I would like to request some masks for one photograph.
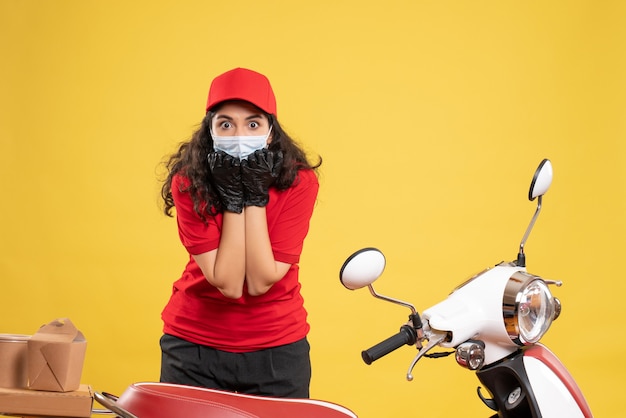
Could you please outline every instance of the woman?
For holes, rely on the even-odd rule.
[[[175,207],[180,239],[191,256],[181,278],[174,283],[171,298],[162,313],[164,332],[161,342],[162,356],[161,381],[220,389],[267,396],[308,398],[311,372],[307,335],[309,327],[298,280],[298,263],[319,187],[315,170],[321,162],[314,166],[308,162],[305,154],[283,130],[277,120],[275,96],[268,79],[260,73],[237,67],[215,78],[210,87],[204,121],[188,142],[183,143],[167,164],[169,173],[162,189],[166,214],[170,216]]]

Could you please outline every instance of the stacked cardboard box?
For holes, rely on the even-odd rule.
[[[0,408],[0,414],[8,414],[16,416],[57,417],[90,417],[93,403],[93,393],[91,387],[80,383],[86,348],[86,341],[82,333],[66,317],[51,322],[43,326],[33,335],[0,334]]]

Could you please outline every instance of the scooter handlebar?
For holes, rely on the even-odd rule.
[[[412,345],[416,343],[417,337],[416,331],[410,325],[403,325],[398,333],[377,344],[361,353],[363,361],[368,365],[384,356],[401,347],[404,345]]]

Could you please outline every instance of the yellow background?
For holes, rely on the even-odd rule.
[[[341,288],[337,273],[345,257],[362,246],[376,246],[386,253],[388,265],[377,291],[414,302],[420,311],[437,302],[466,277],[499,261],[512,259],[535,206],[525,198],[532,173],[543,157],[551,158],[555,172],[554,184],[544,200],[544,210],[526,247],[529,271],[566,284],[553,292],[563,301],[563,314],[543,341],[564,361],[580,385],[597,417],[615,417],[623,413],[625,280],[621,269],[626,250],[626,3],[619,1],[429,1],[186,1],[0,0],[0,281],[0,332],[29,334],[56,317],[70,317],[89,340],[82,380],[98,390],[120,394],[131,382],[159,379],[161,310],[187,258],[178,240],[175,220],[162,216],[159,206],[160,161],[190,135],[200,121],[210,80],[217,74],[240,65],[268,74],[277,95],[280,121],[313,155],[322,155],[321,190],[301,264],[303,290],[310,315],[313,367],[312,396],[346,405],[364,418],[426,415],[431,417],[486,416],[489,412],[476,397],[477,378],[448,358],[418,362],[411,384],[403,378],[415,351],[407,346],[370,366],[363,365],[359,351],[397,331],[409,311],[372,299],[366,291],[352,292]]]

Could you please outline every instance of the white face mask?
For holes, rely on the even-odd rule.
[[[267,145],[267,141],[272,129],[271,125],[268,133],[264,135],[254,136],[216,136],[211,132],[214,144],[214,149],[217,151],[222,151],[234,157],[241,159],[247,159],[248,156],[258,150],[265,148]]]

